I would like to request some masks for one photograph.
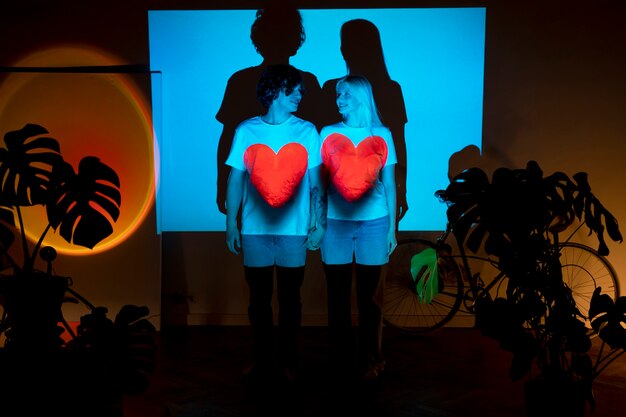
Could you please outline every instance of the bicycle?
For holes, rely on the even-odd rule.
[[[494,297],[503,296],[506,288],[506,275],[498,269],[497,260],[487,256],[476,255],[467,253],[463,244],[456,243],[454,247],[447,242],[452,230],[448,224],[447,229],[434,240],[419,238],[408,238],[400,240],[389,261],[384,282],[383,322],[387,326],[402,333],[415,335],[434,331],[447,325],[466,326],[473,324],[475,303],[478,298],[487,295]],[[619,295],[619,284],[615,270],[609,261],[596,250],[586,245],[570,241],[572,234],[564,243],[558,243],[563,277],[564,281],[572,291],[577,306],[582,314],[587,318],[592,294],[597,287],[602,287],[602,292],[609,295],[615,300]],[[425,302],[416,284],[421,276],[429,271],[414,271],[415,279],[411,272],[411,259],[417,254],[423,253],[427,249],[432,250],[436,258],[439,280],[437,293],[430,302]]]

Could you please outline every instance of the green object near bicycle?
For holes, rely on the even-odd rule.
[[[416,292],[421,302],[431,303],[438,293],[439,285],[437,253],[435,248],[428,248],[411,257],[411,274],[416,286]]]

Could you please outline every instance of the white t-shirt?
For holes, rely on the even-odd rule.
[[[385,188],[381,180],[381,173],[384,166],[398,163],[395,148],[390,130],[383,126],[376,126],[361,128],[348,127],[345,123],[341,122],[336,124],[323,127],[321,131],[322,144],[321,151],[324,165],[330,176],[330,180],[327,192],[328,196],[328,218],[344,220],[371,220],[390,215],[387,204]]]
[[[265,235],[307,235],[310,211],[310,187],[308,170],[321,165],[320,148],[320,138],[316,128],[312,123],[292,115],[285,122],[275,125],[264,122],[259,116],[244,120],[236,129],[230,153],[225,163],[235,169],[247,172],[243,193],[242,208],[242,234]]]

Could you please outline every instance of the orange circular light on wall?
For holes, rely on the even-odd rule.
[[[130,236],[144,221],[154,201],[154,155],[153,132],[148,102],[139,86],[150,86],[150,73],[128,73],[77,71],[33,71],[8,73],[0,84],[0,134],[2,138],[8,131],[17,130],[29,123],[41,125],[49,131],[49,136],[59,141],[63,158],[77,169],[79,161],[86,156],[95,156],[115,171],[120,178],[122,200],[120,217],[113,226],[114,233],[91,249],[70,244],[53,231],[49,231],[43,244],[55,247],[58,252],[76,255],[91,254],[107,250],[117,245]],[[68,67],[103,67],[124,65],[114,57],[90,48],[68,46],[40,51],[23,59],[14,66],[43,68]],[[37,241],[47,225],[45,209],[39,205],[23,210],[25,228],[30,241]]]

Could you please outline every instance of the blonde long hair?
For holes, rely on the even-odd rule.
[[[338,89],[340,85],[345,84],[349,85],[352,95],[363,105],[360,107],[362,114],[360,116],[370,126],[384,126],[374,98],[373,91],[370,81],[364,76],[360,75],[350,74],[338,80],[336,87]]]

